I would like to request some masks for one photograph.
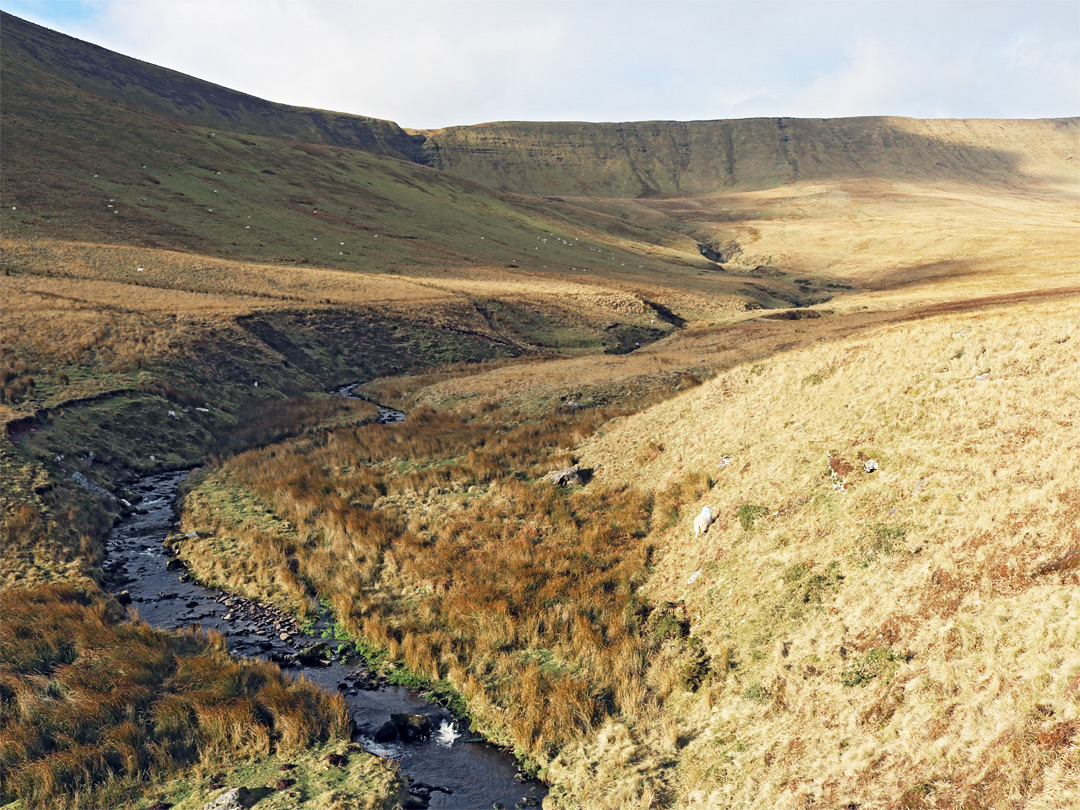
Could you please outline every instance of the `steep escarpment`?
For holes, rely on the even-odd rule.
[[[608,123],[555,122],[551,123],[503,122],[423,132],[423,160],[431,166],[499,188],[549,195],[617,197],[696,196],[717,192],[746,191],[799,182],[877,177],[914,181],[928,180],[986,184],[1013,182],[1021,175],[1035,181],[1075,175],[1080,153],[1080,120],[1074,118],[1025,121],[971,120],[922,120],[887,117],[835,119],[764,118],[723,121]]]

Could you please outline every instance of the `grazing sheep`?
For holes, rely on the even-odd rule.
[[[706,533],[714,518],[710,508],[706,506],[702,510],[700,514],[695,518],[694,527],[695,537],[699,536]]]

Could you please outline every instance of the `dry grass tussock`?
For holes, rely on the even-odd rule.
[[[674,807],[1065,807],[1079,804],[1080,593],[1076,561],[1080,538],[1080,329],[1073,300],[891,325],[735,368],[667,403],[606,426],[583,450],[583,463],[601,466],[596,483],[611,486],[646,480],[658,487],[696,472],[717,479],[710,492],[682,504],[656,569],[642,590],[655,602],[682,602],[708,659],[707,673],[696,693],[673,689],[663,707],[679,738],[665,784]],[[596,776],[610,749],[597,738],[555,768],[585,806],[614,806]],[[605,780],[613,785],[639,780],[633,761],[664,752],[658,740]],[[690,522],[705,504],[719,517],[707,535],[695,540]]]
[[[313,745],[348,737],[348,716],[342,700],[302,681],[288,681],[274,665],[231,660],[219,636],[162,633],[138,622],[129,622],[92,591],[68,584],[0,592],[0,735],[0,800],[22,800],[27,807],[113,807],[131,802],[148,788],[195,764],[221,771],[233,763],[277,753],[295,755]]]
[[[0,588],[23,587],[50,581],[80,581],[88,584],[93,580],[95,567],[100,565],[102,554],[101,539],[110,524],[110,518],[94,506],[92,496],[69,481],[55,482],[40,463],[19,457],[5,440],[0,445],[0,547]]]

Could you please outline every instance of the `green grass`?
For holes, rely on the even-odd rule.
[[[909,660],[907,656],[899,654],[888,648],[872,648],[859,656],[841,673],[841,681],[844,686],[851,687],[863,686],[878,678],[884,678],[886,682],[890,681],[895,670],[901,663]]]
[[[767,515],[768,511],[767,507],[750,503],[743,503],[738,508],[736,514],[740,524],[744,531],[751,531],[754,527],[757,521]]]

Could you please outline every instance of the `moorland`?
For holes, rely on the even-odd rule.
[[[107,51],[2,15],[2,223],[0,625],[0,806],[201,808],[219,781],[265,780],[287,759],[298,779],[293,807],[401,807],[403,781],[384,760],[357,755],[331,786],[324,759],[350,742],[343,701],[264,662],[233,658],[215,634],[156,631],[125,610],[104,585],[104,533],[138,506],[131,484],[152,472],[193,468],[182,492],[176,551],[192,576],[308,620],[328,616],[381,667],[444,698],[549,785],[549,808],[1062,808],[1080,804],[1080,162],[1080,120],[790,119],[606,124],[510,122],[421,132],[365,117],[277,105]],[[330,393],[354,382],[362,394],[408,413],[404,426],[377,425],[374,405]],[[586,483],[553,487],[543,476],[576,463],[592,473]],[[705,535],[692,528],[704,505],[716,518]]]

